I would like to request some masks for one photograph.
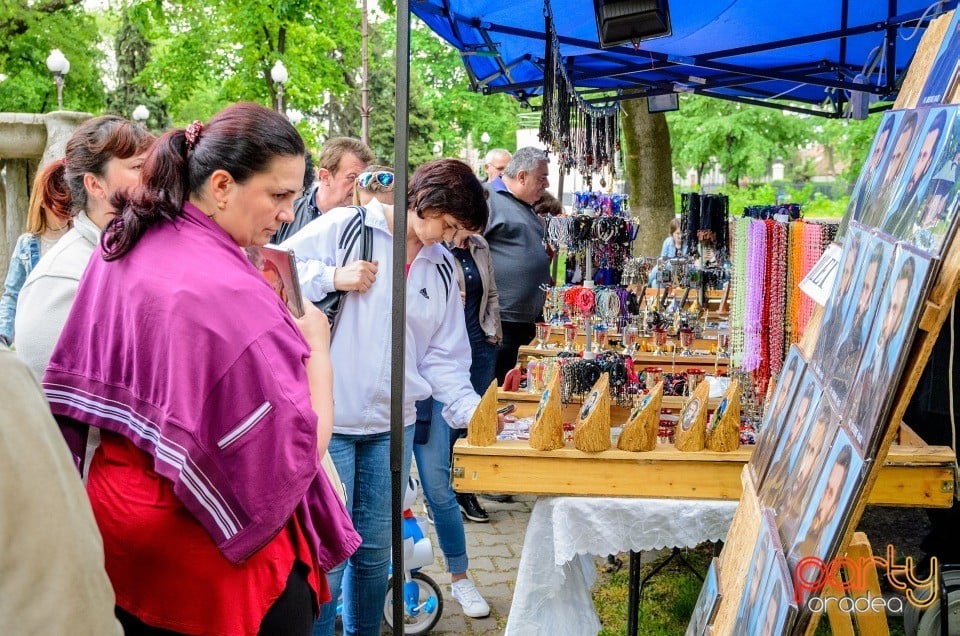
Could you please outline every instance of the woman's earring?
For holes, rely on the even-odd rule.
[[[226,201],[222,200],[219,200],[217,204],[218,209],[222,211],[223,210],[225,209],[226,205]]]

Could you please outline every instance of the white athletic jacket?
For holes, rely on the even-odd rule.
[[[422,247],[407,274],[404,421],[408,426],[415,422],[415,401],[432,396],[444,404],[443,416],[453,427],[466,428],[479,400],[470,383],[471,352],[451,256],[440,244]],[[366,207],[366,225],[372,228],[373,259],[379,262],[377,280],[366,293],[350,292],[344,298],[331,348],[334,377],[335,417],[333,431],[340,434],[375,434],[389,430],[390,410],[392,278],[392,236],[388,229],[381,204],[374,199]],[[304,299],[318,301],[333,290],[333,269],[359,259],[358,239],[361,230],[357,211],[351,207],[333,209],[310,223],[281,245],[294,250]]]

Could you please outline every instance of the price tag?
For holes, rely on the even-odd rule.
[[[827,249],[816,264],[799,284],[799,288],[819,305],[824,306],[832,291],[839,268],[839,264],[842,250],[839,244],[833,243]]]

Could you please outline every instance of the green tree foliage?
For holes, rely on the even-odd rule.
[[[0,74],[7,76],[0,84],[0,112],[45,112],[57,109],[56,88],[45,61],[50,51],[58,47],[71,63],[63,94],[65,109],[98,113],[103,109],[105,101],[100,65],[104,56],[97,47],[99,36],[95,18],[83,10],[81,0],[9,0],[0,4]]]
[[[136,5],[133,13],[144,23],[146,36],[154,45],[152,58],[138,79],[142,86],[149,86],[169,105],[174,123],[183,124],[195,118],[205,119],[227,104],[244,100],[277,105],[278,90],[269,73],[276,60],[282,60],[290,75],[284,87],[285,106],[319,119],[326,97],[344,95],[359,64],[359,11],[353,0],[184,0],[175,4],[151,0]]]
[[[486,96],[470,91],[463,64],[456,50],[433,34],[423,23],[415,19],[412,24],[411,43],[409,134],[409,163],[412,169],[434,157],[434,145],[439,141],[443,157],[456,157],[464,149],[468,134],[472,137],[474,148],[478,147],[481,134],[486,131],[492,138],[488,146],[514,148],[516,135],[516,115],[520,107],[515,100],[505,95]],[[379,160],[393,164],[395,101],[395,67],[396,23],[392,18],[370,23],[369,66],[370,144]],[[331,135],[360,136],[361,126],[360,112],[361,94],[359,76],[350,81],[351,88],[343,98],[332,100],[326,113]]]
[[[514,151],[516,144],[517,116],[520,111],[519,102],[511,96],[504,94],[483,95],[470,89],[468,76],[459,53],[425,26],[419,19],[414,19],[412,32],[411,75],[419,76],[427,88],[419,97],[434,113],[438,122],[442,122],[439,132],[439,140],[443,141],[444,156],[455,156],[465,146],[468,133],[471,137],[474,147],[481,147],[480,137],[484,131],[490,135],[489,148],[502,147]]]
[[[155,92],[142,85],[140,75],[149,61],[151,47],[140,27],[134,20],[129,9],[123,9],[121,13],[121,23],[115,39],[115,50],[117,66],[117,88],[108,96],[107,105],[108,110],[125,117],[131,117],[133,110],[141,104],[148,108],[149,115],[145,125],[156,130],[162,130],[169,127],[171,123],[166,104]]]
[[[369,130],[370,138],[369,143],[379,162],[386,165],[394,165],[396,86],[395,75],[395,21],[389,20],[369,23],[369,58],[368,101],[370,108]],[[438,137],[438,120],[433,112],[420,98],[426,89],[421,78],[411,71],[410,92],[408,161],[412,169],[433,158],[433,143]],[[340,99],[331,100],[327,113],[331,136],[349,136],[359,138],[361,134],[361,77],[350,77],[350,90]]]
[[[792,156],[800,145],[812,139],[812,133],[808,118],[803,118],[774,109],[747,105],[693,95],[680,95],[680,110],[667,115],[671,133],[673,165],[681,174],[692,168],[700,174],[718,164],[729,184],[738,184],[741,177],[758,178],[766,174],[772,161],[777,157]]]

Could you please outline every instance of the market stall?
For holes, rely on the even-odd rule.
[[[955,453],[949,448],[926,446],[898,425],[960,282],[960,245],[952,242],[956,199],[925,216],[928,204],[912,182],[904,189],[860,187],[854,201],[868,205],[850,217],[862,223],[839,228],[844,241],[838,284],[820,309],[803,296],[792,297],[796,283],[814,268],[833,231],[795,221],[744,217],[731,229],[732,296],[730,316],[731,364],[741,369],[728,384],[702,382],[682,392],[677,438],[640,450],[619,450],[613,437],[607,445],[576,438],[580,426],[600,431],[659,421],[668,404],[649,405],[638,391],[619,414],[602,400],[616,402],[608,364],[594,388],[579,386],[573,438],[548,451],[524,439],[458,443],[455,460],[455,487],[466,491],[704,499],[741,499],[726,546],[713,577],[724,593],[703,624],[714,624],[714,633],[732,633],[757,619],[740,611],[745,603],[764,607],[790,595],[785,584],[763,588],[776,564],[805,552],[827,561],[846,550],[866,502],[916,506],[949,506],[953,502]],[[572,7],[544,6],[546,27],[538,33],[523,21],[529,16],[511,5],[509,15],[494,11],[476,20],[467,4],[444,0],[435,10],[429,1],[415,9],[433,29],[465,51],[489,53],[465,58],[472,81],[486,90],[509,90],[521,97],[544,86],[544,140],[549,146],[568,143],[563,131],[609,131],[613,109],[592,107],[576,89],[621,90],[629,82],[631,98],[688,90],[726,99],[757,102],[789,92],[798,103],[821,104],[828,86],[827,107],[839,115],[849,92],[893,95],[911,56],[895,36],[899,24],[919,24],[950,6],[928,7],[926,3],[844,3],[840,29],[815,35],[797,32],[828,13],[817,2],[790,8],[805,18],[785,21],[782,41],[747,44],[750,28],[728,33],[708,15],[658,46],[605,51],[580,35],[588,26]],[[761,404],[769,387],[772,404],[756,427],[762,439],[759,447],[720,444],[724,450],[703,450],[717,430],[725,429],[744,395]],[[821,523],[822,490],[842,448],[854,446],[857,460],[834,507],[828,530],[811,537],[811,526]],[[901,273],[913,261],[911,296],[894,310],[904,313],[896,346],[889,346],[880,316],[894,311],[893,272]],[[530,429],[556,426],[572,413],[551,401],[558,387],[543,389]],[[877,31],[887,33],[884,71],[856,78],[842,71],[855,56],[868,69]],[[854,347],[850,369],[836,366],[852,326],[879,339],[886,348]],[[782,632],[813,630],[812,614],[796,607],[774,617]],[[729,23],[750,24],[763,12],[748,1],[727,6]],[[931,107],[904,136],[915,148],[940,115]],[[719,29],[730,48],[705,54],[689,50]],[[769,510],[776,510],[807,534],[766,524]],[[801,509],[788,511],[777,492],[803,493]],[[571,166],[594,154],[573,147],[564,156]],[[956,129],[953,109],[944,108],[943,138]],[[817,64],[804,68],[801,51],[808,46],[818,52]],[[945,102],[956,86],[948,81],[930,104]],[[902,200],[915,214],[884,218]],[[664,383],[644,377],[642,391],[657,393]],[[889,116],[900,130],[915,116],[902,113]],[[585,139],[595,151],[610,139],[602,134]],[[779,305],[787,310],[772,329],[770,309]],[[853,250],[877,254],[883,272]],[[867,169],[860,180],[873,187],[880,173]],[[530,39],[546,49],[546,56],[530,56]],[[561,120],[566,106],[576,109],[576,124]],[[585,322],[583,349],[591,352],[590,325]],[[822,60],[834,59],[839,48],[841,59],[827,72]],[[891,179],[905,181],[902,170],[886,169]],[[848,405],[860,409],[852,421],[845,421]],[[878,369],[880,359],[896,361],[895,367]],[[470,424],[489,430],[490,418]],[[858,303],[865,315],[852,322]],[[893,396],[871,403],[861,397]],[[689,8],[674,15],[704,14]],[[824,110],[787,107],[823,115]],[[797,457],[817,457],[794,466]],[[787,251],[786,263],[772,260]],[[804,439],[812,452],[799,452]]]

